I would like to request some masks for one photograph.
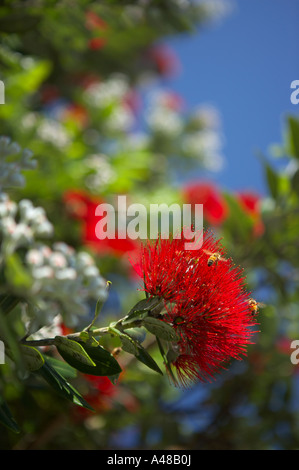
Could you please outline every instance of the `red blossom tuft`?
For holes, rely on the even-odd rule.
[[[74,190],[70,190],[65,193],[64,197],[64,201],[71,216],[77,219],[81,222],[81,236],[83,244],[90,247],[95,252],[101,255],[107,255],[122,256],[124,253],[133,252],[139,248],[139,244],[137,240],[132,240],[127,236],[123,239],[118,237],[117,231],[114,239],[106,238],[102,240],[99,239],[96,234],[96,225],[101,220],[101,216],[96,216],[96,209],[99,204],[105,203],[105,200],[92,196],[84,191]]]
[[[103,48],[106,44],[107,42],[106,38],[96,37],[91,39],[88,42],[88,48],[91,50],[99,50]]]
[[[88,42],[88,48],[91,50],[100,50],[105,46],[107,42],[106,38],[102,37],[102,32],[106,30],[108,27],[107,23],[98,15],[92,11],[87,11],[85,15],[85,25],[88,30],[95,32],[99,32],[101,35],[91,38]]]
[[[209,182],[196,182],[188,185],[183,189],[183,197],[185,202],[192,205],[199,204],[203,204],[203,213],[204,217],[209,224],[216,226],[221,225],[228,216],[228,207],[226,202],[220,191],[216,187],[216,186]]]
[[[198,237],[199,248],[195,250],[185,250],[185,244],[186,240],[183,235],[179,238],[170,240],[160,238],[153,243],[148,242],[142,249],[139,267],[142,273],[145,293],[151,296],[158,296],[164,299],[164,305],[167,312],[160,318],[174,327],[180,339],[177,343],[171,344],[169,352],[169,361],[173,366],[176,373],[171,375],[177,385],[187,386],[191,382],[198,380],[209,380],[233,359],[241,359],[246,352],[246,347],[251,343],[252,327],[257,323],[252,315],[248,305],[249,295],[245,289],[241,270],[233,264],[232,260],[224,258],[224,250],[219,241],[215,240],[210,233],[205,232]],[[207,263],[212,253],[220,253],[222,258],[211,265]]]
[[[98,15],[95,12],[91,11],[87,11],[85,15],[86,24],[86,28],[90,30],[102,30],[107,28],[107,23]]]
[[[172,49],[165,45],[160,44],[152,47],[148,52],[148,56],[150,61],[152,62],[156,69],[159,74],[163,76],[172,76],[178,73],[180,66],[179,60]]]

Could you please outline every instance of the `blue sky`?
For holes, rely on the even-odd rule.
[[[281,142],[283,118],[287,113],[299,115],[299,105],[292,104],[290,100],[291,91],[290,86],[292,81],[299,78],[299,0],[234,0],[232,12],[220,21],[191,36],[177,36],[167,42],[176,53],[181,63],[181,72],[166,83],[167,88],[182,95],[189,108],[205,103],[214,105],[220,112],[225,142],[223,150],[226,162],[223,170],[212,178],[224,188],[235,190],[247,188],[265,194],[265,184],[262,169],[255,152],[260,151],[268,155],[269,145]]]

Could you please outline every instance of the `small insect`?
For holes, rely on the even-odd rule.
[[[205,253],[209,255],[210,255],[207,262],[208,266],[211,266],[215,264],[217,265],[219,261],[227,261],[227,259],[223,258],[220,253],[217,252],[213,253],[206,250],[204,250]]]
[[[265,304],[258,302],[255,299],[251,298],[248,300],[248,304],[251,311],[252,315],[256,315],[258,311],[258,308],[261,307],[261,308],[265,307]]]

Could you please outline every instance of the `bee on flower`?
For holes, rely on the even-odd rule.
[[[235,266],[230,258],[218,264],[216,270],[212,269],[207,262],[207,253],[223,253],[223,246],[208,232],[203,232],[201,246],[195,250],[184,250],[185,236],[169,239],[159,238],[153,242],[148,241],[141,249],[137,270],[143,280],[143,289],[148,297],[157,296],[163,300],[165,313],[160,316],[162,322],[166,322],[174,328],[179,339],[176,343],[168,343],[168,352],[166,356],[166,369],[175,384],[185,387],[197,381],[209,381],[226,366],[233,359],[241,360],[246,353],[247,346],[253,342],[255,320],[252,316],[248,293],[244,286],[244,279],[240,267]]]

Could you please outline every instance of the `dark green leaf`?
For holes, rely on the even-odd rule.
[[[10,311],[12,311],[20,301],[20,298],[17,297],[12,295],[6,295],[6,294],[0,296],[0,307],[3,313],[6,314],[10,313]]]
[[[49,362],[45,361],[44,365],[37,371],[35,372],[46,380],[49,385],[60,395],[75,404],[84,407],[93,411],[93,409],[73,386],[66,381],[66,380]]]
[[[78,370],[80,364],[82,364],[91,367],[95,367],[95,364],[86,352],[79,342],[71,340],[67,338],[59,336],[55,336],[55,344],[58,351],[65,361]]]
[[[21,353],[24,359],[24,361],[27,367],[30,371],[35,371],[42,367],[44,363],[44,359],[41,353],[35,348],[31,346],[23,345],[20,346]]]
[[[20,346],[15,337],[15,333],[12,329],[12,325],[9,321],[9,317],[4,315],[0,309],[1,334],[1,336],[5,343],[6,351],[9,356],[16,364],[20,372],[24,372],[26,369],[26,365],[23,357],[20,350]]]
[[[62,361],[58,359],[52,357],[46,356],[46,360],[49,365],[50,365],[58,372],[66,378],[76,378],[77,374],[77,372],[74,368],[64,361]]]
[[[177,334],[174,328],[168,324],[156,318],[150,317],[148,317],[144,319],[143,324],[146,329],[151,333],[158,337],[167,341],[175,341],[173,342],[179,341],[180,337]]]
[[[153,309],[156,308],[161,301],[161,298],[157,297],[152,297],[147,299],[143,299],[136,304],[130,311],[123,321],[122,324],[124,325],[132,322],[137,320],[141,320],[147,316],[148,311]]]
[[[13,417],[7,404],[4,399],[0,396],[0,422],[6,426],[7,428],[16,433],[17,433],[21,432],[16,422]]]
[[[157,372],[162,375],[164,375],[163,374],[156,362],[144,348],[139,344],[138,345],[138,354],[135,355],[136,359],[137,359],[145,365],[156,372]]]
[[[127,334],[134,340],[141,343],[145,340],[147,331],[146,333],[146,329],[140,326],[141,327],[130,328],[126,328],[125,331],[126,335]]]
[[[275,199],[277,199],[279,192],[279,177],[275,171],[273,169],[268,163],[264,162],[264,166],[266,177],[267,183],[271,196]]]
[[[102,376],[112,376],[120,373],[122,370],[115,358],[110,354],[110,352],[105,349],[101,346],[94,346],[84,345],[84,348],[93,361],[97,365],[94,367],[84,366],[85,373],[93,375]]]

